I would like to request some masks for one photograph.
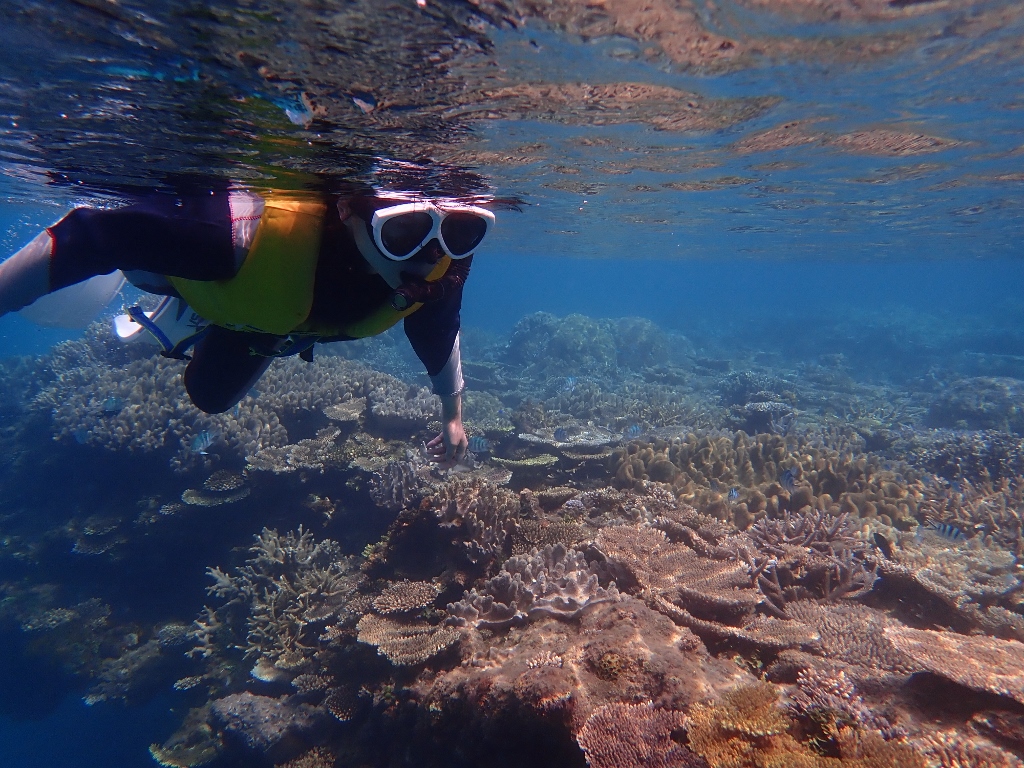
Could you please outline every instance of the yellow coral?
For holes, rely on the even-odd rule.
[[[777,706],[778,690],[769,683],[761,682],[732,690],[717,703],[697,704],[690,708],[687,734],[689,747],[705,759],[712,768],[926,768],[926,761],[908,745],[884,741],[878,733],[861,734],[848,728],[840,732],[838,738],[843,758],[825,757],[817,754],[788,733],[791,723]]]

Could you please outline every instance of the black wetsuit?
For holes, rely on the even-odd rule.
[[[51,291],[115,270],[147,272],[195,280],[225,280],[234,276],[238,268],[227,190],[215,190],[195,196],[153,195],[130,206],[108,210],[79,208],[48,229],[55,243],[50,268]],[[309,320],[319,325],[342,327],[362,319],[390,300],[392,290],[381,276],[371,273],[332,201],[327,207]],[[206,412],[224,412],[240,400],[267,368],[280,337],[267,334],[237,332],[213,325],[196,346],[184,375],[185,388],[195,405]],[[429,302],[404,320],[405,332],[428,374],[434,377],[447,363],[459,331],[463,281],[468,273],[469,259],[459,266],[463,277],[450,286],[441,298]],[[317,341],[342,341],[350,337],[334,335]]]

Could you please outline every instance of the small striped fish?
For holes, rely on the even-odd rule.
[[[923,523],[922,527],[951,542],[957,542],[964,541],[967,537],[966,533],[959,527],[950,523],[944,523],[929,519]]]
[[[469,451],[475,454],[480,454],[489,453],[492,447],[490,441],[483,437],[478,435],[475,435],[468,438],[468,447]]]

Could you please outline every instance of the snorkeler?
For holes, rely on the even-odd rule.
[[[145,291],[181,299],[174,305],[179,316],[187,305],[202,322],[196,322],[189,340],[163,338],[164,355],[185,358],[184,351],[194,344],[194,353],[184,372],[184,384],[193,404],[207,413],[225,412],[244,397],[275,357],[297,354],[310,361],[314,344],[375,336],[404,319],[404,330],[442,402],[442,431],[426,445],[433,459],[449,467],[464,456],[468,446],[461,415],[463,387],[459,339],[462,293],[474,252],[494,223],[494,213],[480,206],[451,199],[372,194],[349,197],[273,193],[258,195],[245,190],[209,189],[197,196],[154,195],[127,207],[105,210],[77,207],[0,265],[0,316],[25,307],[43,295],[96,276],[122,270],[130,282]],[[136,308],[131,316],[161,337],[159,318]]]

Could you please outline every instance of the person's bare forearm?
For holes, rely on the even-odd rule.
[[[457,419],[461,422],[462,412],[462,400],[461,393],[447,396],[443,396],[440,398],[442,405],[442,423],[447,424]]]

